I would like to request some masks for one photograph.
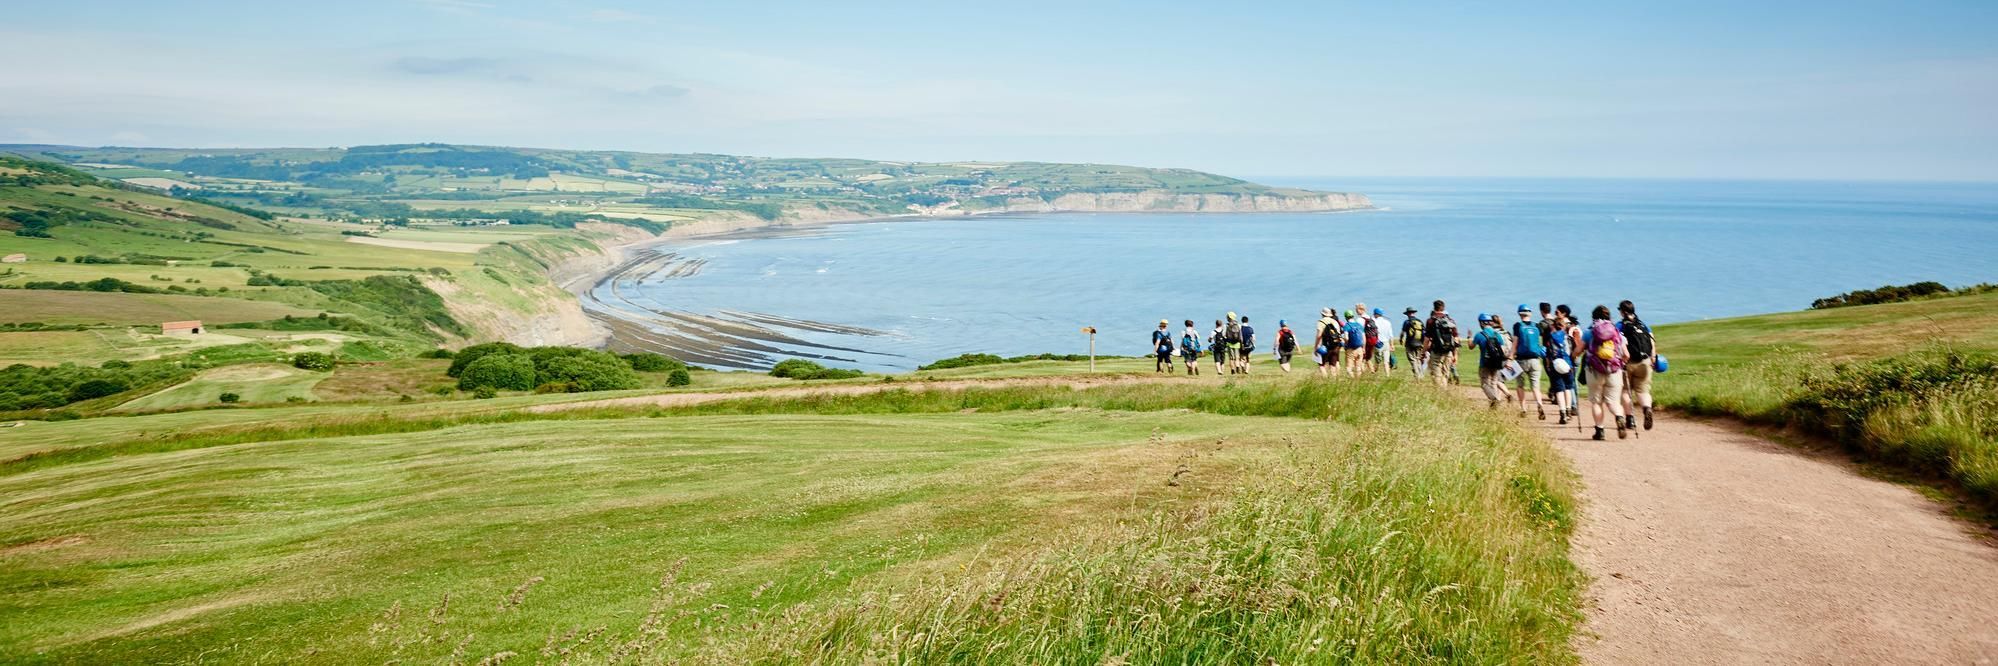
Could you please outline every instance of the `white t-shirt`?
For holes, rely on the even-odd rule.
[[[1376,315],[1373,317],[1378,331],[1378,338],[1377,347],[1386,348],[1389,344],[1390,339],[1394,337],[1390,332],[1395,330],[1391,321],[1385,315]]]

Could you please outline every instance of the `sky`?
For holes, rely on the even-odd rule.
[[[0,143],[193,147],[337,146],[413,142],[901,160],[1040,160],[1191,168],[1247,177],[1616,177],[1998,181],[1998,1],[1973,1],[1372,2],[683,2],[396,0],[332,3],[70,2],[7,4],[0,26]]]

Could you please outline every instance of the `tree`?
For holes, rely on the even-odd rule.
[[[240,401],[240,395],[233,392],[225,392],[218,395],[218,400],[222,403],[229,404],[233,404]]]
[[[314,371],[332,371],[335,366],[335,358],[330,354],[319,352],[302,352],[293,356],[292,365],[297,368]]]

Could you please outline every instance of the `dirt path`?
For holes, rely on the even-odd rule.
[[[1543,428],[1573,460],[1583,480],[1585,505],[1574,543],[1574,559],[1594,578],[1585,607],[1587,620],[1576,646],[1586,662],[1610,664],[1779,663],[1851,663],[1998,664],[1998,549],[1976,538],[1969,527],[1908,488],[1860,476],[1845,464],[1819,459],[1727,426],[1670,415],[1640,438],[1594,442],[1571,426]]]

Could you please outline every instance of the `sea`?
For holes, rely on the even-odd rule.
[[[1655,324],[1804,309],[1815,299],[1855,289],[1928,280],[1955,286],[1998,280],[1998,184],[1640,180],[1390,179],[1292,180],[1277,184],[1368,194],[1378,211],[1300,214],[1039,214],[851,223],[742,238],[691,240],[659,249],[698,269],[630,275],[599,285],[594,306],[632,313],[682,313],[682,321],[722,321],[764,327],[778,335],[743,338],[729,324],[707,327],[711,344],[754,348],[710,365],[754,368],[792,355],[869,371],[898,371],[969,351],[1007,355],[1088,353],[1092,327],[1099,355],[1142,355],[1160,319],[1177,332],[1189,318],[1204,332],[1229,311],[1246,316],[1268,342],[1282,319],[1308,328],[1321,307],[1379,306],[1398,322],[1406,306],[1424,311],[1439,297],[1462,323],[1482,312],[1511,313],[1520,303],[1566,303],[1579,312],[1628,298]]]

